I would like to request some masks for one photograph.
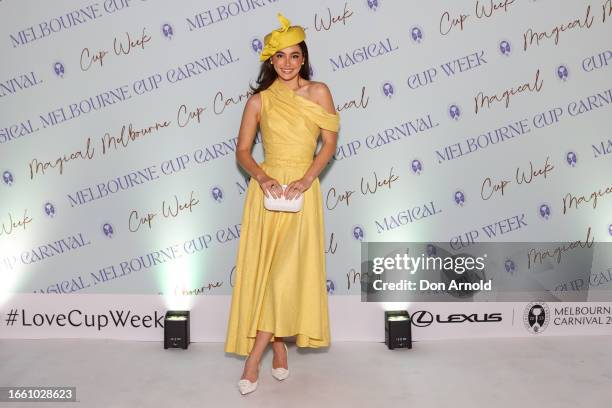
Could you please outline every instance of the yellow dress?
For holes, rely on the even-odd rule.
[[[305,192],[302,211],[296,213],[269,211],[263,207],[264,194],[256,180],[251,178],[246,191],[230,312],[224,352],[247,356],[253,347],[258,330],[272,332],[276,337],[296,336],[296,346],[316,348],[330,346],[324,239],[323,203],[318,176]],[[339,126],[339,113],[331,114],[320,105],[299,95],[277,79],[270,87],[260,92],[262,105],[260,123],[264,152],[264,161],[259,164],[266,174],[284,184],[302,178],[313,160],[321,127],[336,132]]]

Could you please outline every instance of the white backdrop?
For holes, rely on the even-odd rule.
[[[254,83],[259,67],[258,54],[264,34],[278,27],[276,12],[305,27],[314,79],[328,84],[341,117],[337,154],[320,176],[325,206],[327,265],[332,335],[336,339],[381,338],[382,309],[400,305],[359,304],[360,241],[439,241],[458,247],[471,241],[584,241],[589,227],[596,242],[612,242],[612,135],[610,129],[612,93],[612,1],[383,1],[164,1],[160,0],[40,1],[0,0],[0,172],[0,278],[1,337],[96,336],[159,339],[159,327],[111,330],[57,325],[54,319],[28,327],[26,317],[53,310],[54,317],[77,306],[85,313],[108,313],[109,304],[143,314],[166,308],[190,308],[194,340],[218,340],[224,337],[247,178],[233,158],[249,82]],[[481,324],[468,317],[451,329],[437,322],[414,331],[421,338],[530,333],[521,320],[527,304],[412,304],[412,311],[471,314],[504,313],[503,322]],[[558,324],[573,332],[610,333],[610,298],[601,296],[577,314],[592,320]],[[602,289],[612,280],[609,262],[590,274],[590,284]],[[548,304],[551,318],[567,315],[563,304]],[[571,290],[573,282],[552,282],[550,290]],[[263,156],[259,137],[252,153],[259,163]],[[18,310],[21,318],[10,324],[11,311]],[[584,199],[572,206],[568,198]]]

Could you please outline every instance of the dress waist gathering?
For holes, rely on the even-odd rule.
[[[310,166],[314,159],[313,157],[294,157],[283,155],[279,155],[267,153],[269,154],[265,154],[264,162],[261,163],[268,166],[279,167],[297,167],[301,168]]]

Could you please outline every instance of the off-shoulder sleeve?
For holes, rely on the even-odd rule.
[[[332,114],[326,111],[322,107],[318,107],[318,109],[311,109],[309,113],[311,118],[320,128],[329,130],[335,132],[337,132],[339,128],[340,116],[338,112]]]
[[[278,81],[274,81],[268,89],[275,97],[275,104],[282,106],[282,110],[288,115],[295,114],[303,115],[319,126],[320,128],[332,131],[337,132],[339,128],[340,116],[338,112],[333,113],[329,113],[324,107],[313,101],[297,94],[286,86],[282,84]]]

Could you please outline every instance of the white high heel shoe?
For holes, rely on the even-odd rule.
[[[275,378],[280,381],[284,380],[285,379],[289,376],[289,370],[281,367],[281,368],[271,368],[272,376]],[[287,361],[288,359],[288,350],[286,344],[283,342],[287,355]]]
[[[258,380],[254,381],[256,382],[251,382],[250,380],[246,379],[241,379],[238,383],[239,390],[242,395],[244,395],[252,392],[256,390],[258,384]],[[261,371],[261,360],[258,366],[258,370]],[[258,373],[258,377],[259,379],[259,375]]]

